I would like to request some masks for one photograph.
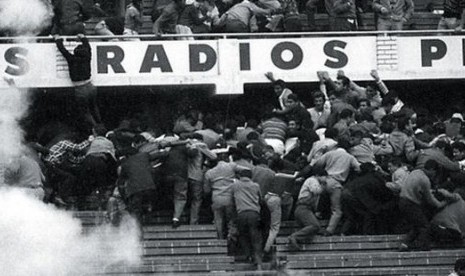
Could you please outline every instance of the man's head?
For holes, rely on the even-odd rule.
[[[359,99],[359,103],[358,107],[359,106],[358,110],[361,112],[368,110],[369,110],[369,109],[371,105],[369,100],[365,99],[361,99],[360,101]]]
[[[287,99],[287,107],[290,109],[292,109],[298,106],[300,102],[299,99],[299,97],[295,94],[290,94]]]
[[[347,122],[351,122],[353,121],[354,113],[352,110],[348,109],[343,109],[339,115],[340,120],[343,120]]]
[[[345,76],[338,76],[336,80],[334,82],[336,91],[340,91],[344,90],[349,89],[350,85],[350,79]]]
[[[364,134],[362,131],[358,130],[357,130],[353,132],[352,132],[350,136],[350,142],[351,146],[355,146],[360,144],[363,138]]]
[[[335,128],[329,128],[325,130],[325,138],[329,138],[335,140],[336,140],[339,134],[337,129]]]
[[[453,156],[454,160],[456,161],[460,161],[465,159],[465,144],[462,142],[456,142],[452,144]]]
[[[328,91],[328,99],[331,105],[333,105],[335,101],[337,98],[337,97],[334,91],[330,91],[329,93]]]
[[[145,137],[141,135],[137,134],[139,135],[135,135],[132,142],[132,147],[136,149],[138,149],[143,146],[143,145],[147,143],[147,141]]]
[[[388,169],[391,174],[393,173],[403,165],[401,159],[398,157],[391,157],[388,161]]]
[[[195,125],[197,122],[199,118],[199,112],[195,110],[191,110],[191,112],[190,110],[186,116],[186,119],[191,125]]]
[[[286,84],[283,80],[279,79],[273,83],[273,88],[276,95],[279,96],[281,95],[286,86]]]
[[[107,132],[107,130],[103,124],[98,124],[94,126],[92,130],[94,136],[105,136]]]
[[[301,126],[301,125],[300,121],[299,121],[295,119],[290,119],[288,122],[288,129],[290,132],[299,130]]]
[[[398,95],[396,91],[390,91],[389,93],[385,95],[385,96],[382,100],[381,106],[382,105],[388,115],[391,111],[393,107],[397,102],[399,100]]]
[[[313,95],[313,99],[314,105],[316,110],[321,111],[323,110],[325,101],[325,96],[322,92],[318,91],[316,91]]]
[[[424,169],[423,169],[425,173],[430,179],[435,177],[440,167],[436,160],[430,159],[428,160],[427,160],[424,166]]]
[[[378,92],[376,88],[376,84],[369,84],[366,88],[366,93],[368,98],[370,99],[378,95]]]

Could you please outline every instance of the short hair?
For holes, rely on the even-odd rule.
[[[242,168],[244,169],[240,168],[242,169],[238,169],[236,173],[239,177],[245,177],[252,178],[252,172],[251,170],[247,168]]]
[[[326,129],[324,134],[326,138],[336,139],[338,137],[339,133],[339,131],[335,128],[329,128],[327,129]]]
[[[285,86],[286,88],[286,82],[281,79],[277,79],[279,80],[274,81],[273,85],[276,85],[284,88]]]
[[[297,102],[299,101],[299,98],[297,94],[293,93],[288,95],[288,101],[289,99],[294,101]]]
[[[337,76],[337,79],[341,81],[341,83],[345,86],[349,86],[350,84],[350,79],[348,77],[344,76]]]
[[[247,140],[258,140],[259,138],[259,133],[255,131],[253,131],[249,133],[246,136]]]
[[[133,143],[140,144],[140,143],[147,142],[147,139],[143,136],[139,134],[137,135],[135,135],[132,140],[133,140]]]
[[[439,139],[441,140],[439,140],[435,143],[435,147],[442,149],[447,149],[449,145],[446,141]]]
[[[360,130],[356,130],[350,133],[352,134],[350,136],[361,138],[365,137],[364,136],[364,132]]]
[[[438,162],[432,159],[428,159],[430,160],[427,160],[424,166],[425,169],[428,170],[436,170],[436,172],[439,168],[439,166],[440,166]]]
[[[107,132],[107,130],[105,126],[103,125],[105,124],[98,124],[94,126],[93,129],[95,132],[97,136],[105,136]]]
[[[465,151],[465,144],[463,142],[457,141],[459,142],[455,142],[451,145],[452,147],[452,149],[456,149],[462,152],[463,151]]]
[[[247,127],[256,128],[257,128],[258,124],[258,121],[255,119],[249,119],[247,122]]]
[[[313,99],[319,98],[323,98],[324,101],[326,97],[325,96],[323,92],[322,94],[322,92],[318,90],[319,91],[315,91],[313,94]]]
[[[313,175],[316,176],[327,176],[328,174],[326,170],[325,171],[324,167],[320,166],[314,166],[312,170]]]
[[[400,117],[397,121],[397,128],[400,130],[405,130],[408,124],[409,124],[410,118],[405,117],[407,116],[404,116]]]
[[[393,156],[388,159],[388,163],[390,163],[395,166],[397,167],[401,167],[403,165],[402,162],[401,158],[400,158],[396,156]]]
[[[354,112],[350,109],[344,109],[340,112],[339,117],[341,119],[343,119],[348,118],[352,116],[353,116]]]
[[[196,139],[202,141],[204,140],[203,135],[202,135],[199,133],[193,133],[191,137],[191,138]]]

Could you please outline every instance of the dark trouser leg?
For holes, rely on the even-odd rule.
[[[246,211],[238,214],[237,221],[238,219],[239,238],[241,246],[247,255],[253,255],[257,264],[260,265],[262,264],[262,238],[261,233],[259,228],[260,216],[257,212],[251,211]]]
[[[281,215],[281,219],[282,221],[286,221],[290,219],[292,211],[294,200],[291,194],[287,193],[284,193],[281,198],[281,211],[282,209]]]
[[[431,238],[435,241],[438,242],[458,242],[462,241],[462,237],[461,233],[455,230],[434,224],[431,224],[430,229]]]
[[[342,210],[344,214],[344,223],[342,227],[341,231],[344,235],[348,235],[356,233],[358,228],[359,222],[358,224],[359,214],[363,214],[366,212],[361,212],[362,207],[359,201],[354,198],[347,190],[343,190],[341,198],[341,204]]]
[[[189,179],[190,192],[191,196],[190,217],[190,223],[191,225],[198,224],[199,220],[199,215],[200,209],[202,202],[203,190],[203,186],[201,181],[197,181],[195,180]]]
[[[297,240],[310,240],[317,234],[320,229],[319,221],[315,216],[312,209],[305,205],[297,205],[296,209],[294,213],[295,219],[298,224],[304,227],[290,236],[294,237]]]
[[[187,201],[188,184],[186,179],[181,178],[183,177],[175,176],[170,177],[170,178],[173,183],[174,189],[174,213],[173,218],[179,219],[181,216]]]
[[[412,246],[417,247],[423,250],[430,250],[429,222],[422,210],[421,206],[418,205],[405,198],[401,198],[399,204],[402,213],[405,217],[408,224],[412,229],[407,236],[406,242],[409,247]]]

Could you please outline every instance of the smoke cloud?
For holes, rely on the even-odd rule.
[[[51,25],[53,16],[53,9],[49,0],[0,0],[0,31],[5,32],[12,36],[31,36],[39,34],[43,30]]]
[[[120,227],[116,228],[109,225],[96,228],[93,232],[86,235],[82,234],[82,227],[80,221],[74,218],[68,213],[29,197],[17,190],[0,189],[0,247],[0,264],[2,275],[17,276],[23,276],[36,275],[40,276],[59,275],[81,275],[101,271],[104,267],[116,263],[131,265],[136,265],[140,262],[141,250],[138,228],[135,221],[131,218],[124,221]]]

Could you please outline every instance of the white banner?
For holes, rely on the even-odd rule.
[[[354,80],[370,80],[369,72],[373,69],[378,69],[382,78],[394,80],[462,78],[465,74],[464,36],[430,37],[405,37],[365,36],[361,37],[294,38],[284,39],[228,39],[187,41],[91,42],[92,50],[92,78],[95,86],[118,86],[139,85],[148,86],[161,85],[214,84],[218,94],[243,93],[243,83],[268,82],[263,73],[270,71],[277,77],[289,82],[308,82],[317,81],[316,71],[323,70],[329,71],[334,76],[338,70],[344,70],[347,76]],[[18,87],[60,87],[71,86],[66,62],[58,51],[53,43],[37,43],[33,44],[0,44],[0,68],[4,77],[14,79]],[[0,88],[8,86],[7,82],[0,79]],[[78,44],[68,44],[70,51]]]

